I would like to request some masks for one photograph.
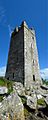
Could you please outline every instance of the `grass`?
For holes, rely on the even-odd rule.
[[[21,99],[23,104],[26,104],[27,100],[25,96],[20,96]]]
[[[0,96],[0,103],[3,99],[3,96]]]
[[[13,81],[9,81],[4,78],[0,77],[0,86],[4,87],[2,86],[4,86],[8,88],[8,93],[6,95],[10,94],[13,90]],[[0,95],[0,103],[3,99],[3,95]]]
[[[37,104],[40,105],[45,106],[46,105],[44,99],[42,98],[37,100]]]
[[[28,115],[29,115],[29,113],[27,109],[25,108],[24,107],[24,112],[25,116]]]
[[[5,80],[2,79],[4,78],[0,78],[0,86],[5,86],[6,84],[5,85]]]
[[[9,85],[13,84],[13,81],[5,79],[6,78],[0,77],[0,86],[7,86],[7,84],[11,84]]]

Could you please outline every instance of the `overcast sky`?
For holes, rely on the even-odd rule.
[[[48,68],[48,34],[47,36],[48,28],[48,0],[0,0],[0,68],[4,67],[4,65],[5,67],[7,63],[7,59],[9,47],[11,32],[15,27],[20,25],[23,20],[25,20],[27,23],[29,27],[34,27],[34,28],[36,32],[36,40],[38,49],[39,61],[40,65],[40,69],[44,69]]]

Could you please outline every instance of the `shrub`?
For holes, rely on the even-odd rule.
[[[46,105],[44,99],[42,98],[40,99],[38,99],[37,102],[38,105],[42,105],[42,106]]]

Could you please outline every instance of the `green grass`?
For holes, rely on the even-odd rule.
[[[25,108],[24,107],[24,112],[25,116],[29,114],[28,110]]]
[[[0,96],[0,103],[3,99],[3,96]]]
[[[0,77],[0,86],[4,86],[8,88],[8,94],[10,94],[13,90],[13,81],[9,80],[6,80],[5,78]]]
[[[5,80],[2,79],[4,78],[0,78],[0,86],[5,86],[6,84],[5,85]]]
[[[44,99],[42,98],[43,99],[38,99],[37,102],[38,106],[39,105],[45,106],[46,105]]]
[[[8,93],[6,94],[10,94],[13,90],[13,81],[9,81],[4,78],[0,77],[0,86],[6,86],[8,89]],[[0,103],[3,99],[3,95],[0,95]]]

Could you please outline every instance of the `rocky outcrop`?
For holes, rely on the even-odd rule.
[[[30,108],[35,109],[36,109],[37,103],[37,101],[36,94],[33,94],[33,97],[27,95],[26,98],[27,96],[27,104]]]
[[[48,96],[44,99],[46,103],[48,106]]]
[[[24,88],[22,83],[18,82],[15,82],[13,86],[13,89],[18,92],[16,93],[21,96],[24,96],[25,94],[25,88]]]
[[[9,120],[7,119],[12,120],[24,120],[24,108],[20,98],[17,94],[18,93],[14,92],[12,94],[3,100],[1,105],[0,108],[0,114],[1,120]]]
[[[44,98],[43,93],[45,95],[47,91],[45,89],[44,91],[39,87],[37,90],[37,86],[31,89],[27,88],[29,89],[24,88],[22,84],[18,82],[14,82],[13,85],[13,92],[11,93],[10,94],[8,97],[4,97],[4,99],[0,104],[0,119],[3,120],[26,120],[24,119],[29,120],[33,120],[31,119],[36,120],[38,119],[37,115],[38,115],[38,109],[44,109],[46,105],[44,104],[44,100],[48,106],[48,96],[45,96]],[[29,112],[28,115],[25,115],[24,110],[26,105],[28,111],[29,110],[30,110],[30,114]],[[36,111],[36,114],[32,115],[34,114],[31,114],[31,111],[32,110]],[[39,102],[39,106],[38,104]],[[39,114],[40,116],[40,113]],[[42,116],[42,113],[41,114]],[[44,120],[44,117],[43,118]],[[40,120],[40,117],[39,119]]]
[[[0,86],[0,95],[3,94],[7,93],[8,92],[8,88],[4,86]]]

